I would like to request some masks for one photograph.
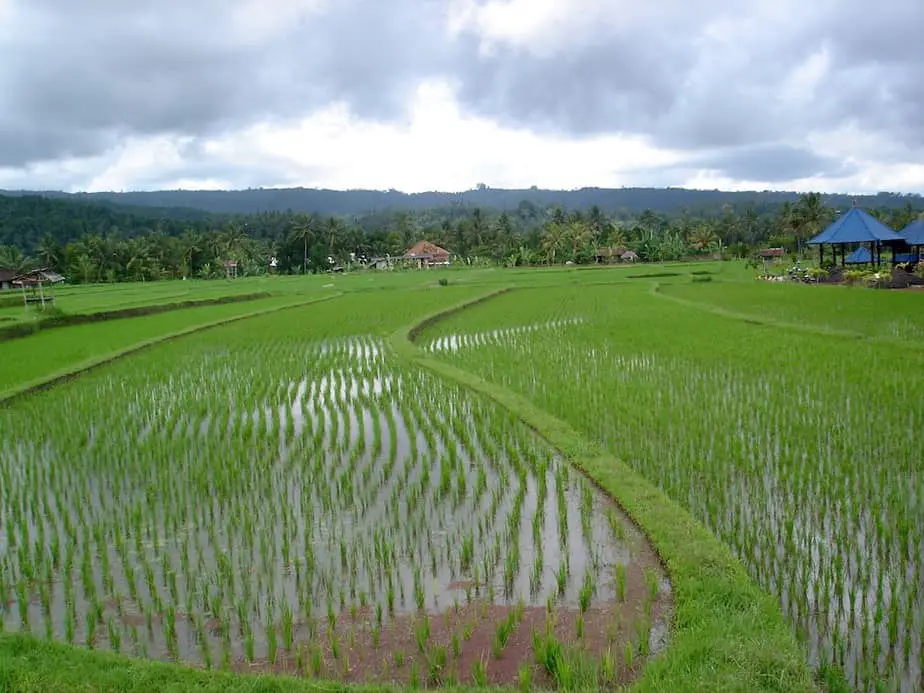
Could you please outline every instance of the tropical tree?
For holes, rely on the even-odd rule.
[[[290,240],[303,243],[303,255],[302,274],[307,273],[308,259],[308,244],[314,242],[317,236],[317,224],[315,219],[312,215],[301,214],[293,219],[289,236]]]
[[[794,221],[793,228],[795,232],[797,247],[800,252],[805,241],[816,235],[833,220],[833,211],[824,205],[820,194],[816,192],[812,192],[801,195],[793,210]]]
[[[0,268],[9,269],[18,272],[22,272],[30,269],[33,263],[17,246],[0,246]]]
[[[572,219],[567,224],[565,228],[565,235],[571,247],[571,259],[577,262],[587,259],[588,253],[592,254],[594,242],[593,234],[590,227],[587,222],[579,219]]]
[[[606,239],[608,246],[613,249],[625,248],[628,242],[628,239],[625,231],[620,225],[613,225]]]
[[[559,223],[552,221],[545,226],[541,239],[541,246],[547,260],[548,264],[554,264],[556,259],[567,246],[567,236],[564,227]]]
[[[697,252],[705,252],[711,246],[721,241],[718,235],[710,224],[704,222],[694,228],[689,237],[690,246]]]
[[[604,215],[599,206],[593,205],[588,213],[587,222],[591,234],[593,246],[597,246],[603,243],[609,234],[611,229],[611,225]]]
[[[62,248],[60,244],[56,242],[50,233],[46,232],[37,245],[35,250],[35,254],[39,261],[44,267],[59,270],[61,265]]]

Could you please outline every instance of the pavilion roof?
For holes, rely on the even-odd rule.
[[[809,244],[838,244],[880,242],[894,242],[901,241],[902,237],[871,215],[858,207],[853,207],[816,236],[808,241]]]
[[[919,219],[913,222],[900,231],[899,234],[905,241],[909,245],[913,246],[924,245],[924,219]]]
[[[869,248],[861,246],[856,249],[845,258],[845,264],[872,264],[872,255]]]

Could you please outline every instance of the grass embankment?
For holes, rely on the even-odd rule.
[[[237,675],[232,673],[207,671],[147,660],[139,660],[104,652],[90,651],[61,644],[40,641],[31,636],[6,634],[0,637],[0,690],[4,693],[56,693],[78,691],[139,693],[144,692],[170,693],[191,691],[233,693],[334,693],[338,691],[381,691],[389,688],[347,686],[332,682],[321,682],[291,677]]]
[[[272,297],[270,293],[263,292],[252,294],[234,295],[208,299],[149,305],[131,308],[125,308],[84,314],[68,315],[52,310],[47,316],[37,320],[16,323],[12,325],[0,328],[0,342],[29,336],[43,330],[73,326],[82,324],[150,315],[176,310],[251,301]]]
[[[240,303],[223,304],[161,313],[142,317],[92,323],[39,333],[30,337],[0,344],[0,405],[9,403],[14,398],[160,342],[233,321],[336,297],[339,293],[312,297],[294,295],[280,296]]]
[[[723,691],[788,691],[811,690],[815,688],[805,657],[774,599],[759,589],[729,549],[649,481],[562,420],[537,407],[526,398],[450,364],[424,355],[411,341],[423,327],[466,306],[460,305],[396,332],[389,342],[398,354],[444,378],[451,379],[495,401],[517,415],[613,497],[647,534],[669,570],[674,591],[675,617],[666,653],[647,665],[633,691]],[[484,296],[468,304],[487,300]]]

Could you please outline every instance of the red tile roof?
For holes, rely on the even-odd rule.
[[[405,253],[405,257],[448,257],[450,252],[428,241],[419,241]]]

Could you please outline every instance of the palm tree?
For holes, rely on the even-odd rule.
[[[796,232],[797,246],[801,253],[802,243],[816,235],[833,219],[832,210],[824,205],[820,194],[816,192],[812,192],[801,195],[794,209],[795,217],[795,223],[794,228]]]
[[[720,241],[719,237],[710,225],[703,223],[693,230],[689,237],[689,241],[692,248],[698,252],[703,252],[713,245]]]
[[[30,268],[32,262],[18,247],[12,246],[0,246],[0,267],[12,270],[18,273],[23,272]]]
[[[588,224],[581,220],[571,220],[566,227],[565,234],[571,245],[572,258],[576,263],[580,256],[580,251],[593,242],[593,234]]]
[[[152,263],[150,243],[143,237],[128,240],[127,246],[130,257],[125,267],[127,273],[134,279],[140,278],[143,283],[146,278],[146,273]]]
[[[185,233],[181,240],[182,247],[180,273],[184,278],[188,275],[192,274],[194,269],[193,264],[193,259],[197,253],[202,251],[200,240],[197,236],[190,233]]]
[[[328,218],[325,227],[325,235],[327,242],[328,255],[336,259],[340,250],[342,250],[342,245],[340,242],[344,232],[344,228],[342,222],[334,216]]]
[[[546,225],[541,238],[541,245],[549,264],[553,264],[559,252],[565,247],[566,235],[563,226],[558,223],[553,221]]]
[[[308,254],[307,250],[309,242],[313,242],[316,237],[316,226],[314,218],[310,215],[304,214],[299,214],[293,221],[290,233],[290,239],[294,241],[302,241],[303,245],[303,274],[307,273]]]
[[[606,238],[610,223],[597,205],[593,205],[588,215],[587,222],[591,232],[594,245],[600,244]]]
[[[50,234],[46,232],[39,242],[35,250],[36,254],[43,266],[57,270],[60,264],[61,248]]]
[[[617,249],[625,248],[627,242],[627,238],[623,228],[617,225],[613,225],[611,230],[607,238],[607,242],[610,248]]]
[[[98,272],[98,266],[90,255],[86,253],[83,253],[76,258],[75,266],[84,283],[90,283]]]
[[[216,245],[222,254],[226,256],[225,259],[235,259],[240,252],[242,246],[246,240],[247,236],[236,223],[232,222],[217,236]]]

